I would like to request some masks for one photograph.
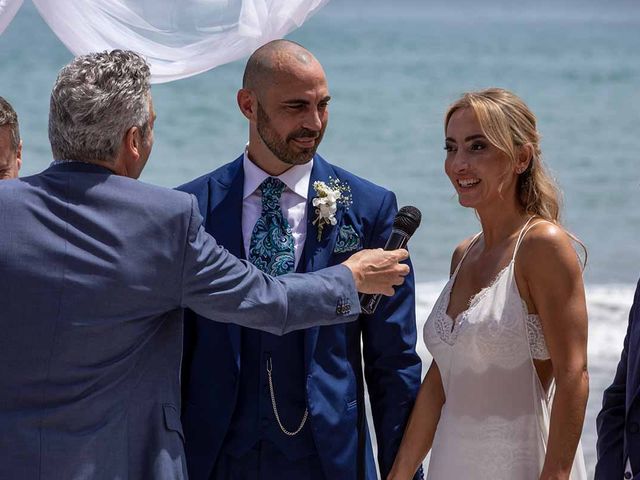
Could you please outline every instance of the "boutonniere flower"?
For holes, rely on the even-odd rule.
[[[317,196],[312,199],[312,204],[315,209],[316,217],[312,223],[317,226],[317,241],[321,240],[323,230],[326,225],[335,226],[337,222],[335,216],[338,206],[347,207],[352,204],[351,191],[349,185],[331,177],[328,182],[316,181],[312,184]]]

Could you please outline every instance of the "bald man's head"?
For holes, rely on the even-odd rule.
[[[264,170],[273,175],[278,175],[292,166],[307,163],[312,159],[322,139],[328,120],[328,105],[330,98],[324,70],[312,54],[302,46],[288,40],[276,40],[265,45],[252,54],[247,63],[243,80],[243,88],[239,90],[237,97],[239,108],[250,123],[248,153],[251,160]]]
[[[246,65],[243,78],[243,88],[255,91],[260,93],[268,85],[272,83],[275,76],[279,74],[294,73],[297,69],[309,67],[315,64],[319,66],[317,59],[306,49],[297,43],[287,40],[280,39],[272,41],[257,49],[249,58]]]

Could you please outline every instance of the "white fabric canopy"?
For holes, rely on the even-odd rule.
[[[40,14],[64,44],[76,55],[118,48],[133,50],[145,56],[151,65],[153,82],[160,83],[187,77],[246,56],[262,44],[285,35],[302,24],[330,0],[33,0]],[[0,33],[12,19],[23,0],[0,0]]]
[[[24,0],[0,0],[0,35],[11,22],[17,12],[22,4]]]

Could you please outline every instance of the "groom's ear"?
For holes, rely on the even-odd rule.
[[[257,104],[257,100],[254,91],[244,88],[243,88],[238,91],[237,96],[237,102],[240,109],[242,113],[247,119],[251,121],[256,119]]]

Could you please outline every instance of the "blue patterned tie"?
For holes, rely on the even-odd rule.
[[[270,177],[263,181],[260,187],[262,194],[262,212],[254,227],[251,238],[248,260],[264,272],[274,276],[281,275],[293,271],[295,262],[294,243],[290,226],[283,214],[279,203],[285,184],[277,178]]]

